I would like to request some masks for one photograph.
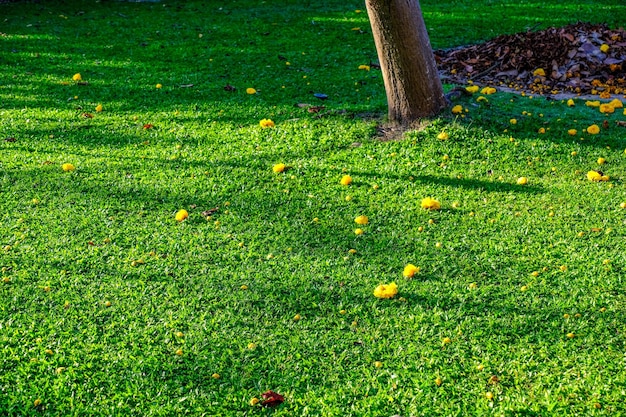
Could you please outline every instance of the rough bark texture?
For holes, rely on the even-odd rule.
[[[365,0],[383,76],[387,96],[389,122],[406,127],[421,118],[435,115],[447,106],[438,72],[418,0]]]

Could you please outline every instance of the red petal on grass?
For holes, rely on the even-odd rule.
[[[284,402],[284,397],[281,395],[277,393],[270,390],[269,390],[261,395],[265,399],[260,404],[266,407],[275,407],[279,405]]]
[[[149,124],[144,124],[143,127],[143,129],[150,129],[154,126],[153,125],[148,123]]]

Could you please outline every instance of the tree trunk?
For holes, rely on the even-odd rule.
[[[447,105],[437,70],[434,57],[418,0],[365,0],[384,81],[388,104],[388,117],[391,124],[407,126],[421,118],[436,115]]]

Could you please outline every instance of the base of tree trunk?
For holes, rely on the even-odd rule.
[[[405,127],[422,118],[436,115],[447,106],[437,68],[418,0],[366,0],[366,5],[383,77],[387,98],[389,123]]]

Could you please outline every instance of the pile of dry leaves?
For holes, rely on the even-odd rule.
[[[597,25],[586,23],[579,23],[562,27],[500,36],[484,43],[456,49],[435,51],[435,56],[444,80],[453,83],[464,84],[471,80],[477,84],[492,85],[502,85],[515,89],[538,94],[552,94],[569,93],[586,95],[597,94],[607,97],[611,94],[626,94],[626,31],[622,29],[611,29],[605,25]]]

